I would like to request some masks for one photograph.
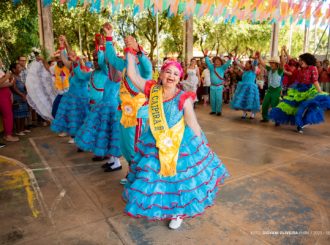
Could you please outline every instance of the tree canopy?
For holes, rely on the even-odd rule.
[[[14,5],[11,0],[2,0],[0,3],[0,34],[0,54],[2,59],[6,65],[16,60],[21,55],[28,55],[31,51],[31,47],[39,47],[38,25],[37,6],[35,0],[24,0],[22,4]]]
[[[105,9],[98,13],[91,13],[88,7],[79,6],[68,10],[67,5],[54,2],[52,6],[54,35],[56,47],[58,35],[65,34],[70,43],[76,50],[81,50],[86,55],[90,57],[94,46],[94,34],[100,32],[103,22],[110,21],[114,27],[115,37],[119,51],[123,46],[123,38],[127,35],[134,35],[145,48],[151,59],[155,58],[155,50],[157,45],[156,30],[156,15],[149,10],[135,15],[133,9],[127,8],[112,14],[111,9]],[[215,50],[217,54],[233,52],[239,56],[250,55],[252,51],[259,50],[264,54],[269,53],[270,48],[271,30],[269,23],[253,23],[246,21],[236,21],[236,23],[224,23],[221,19],[217,21],[210,17],[194,18],[194,47],[200,50],[206,49]],[[1,0],[0,5],[0,34],[0,56],[7,63],[16,60],[19,55],[26,55],[31,52],[31,48],[39,46],[37,6],[35,0],[23,0],[19,5],[14,5],[11,0]],[[160,55],[165,56],[175,54],[182,59],[183,51],[183,28],[185,19],[182,14],[169,17],[169,12],[166,10],[158,14],[159,19]],[[323,54],[327,52],[328,31],[317,29],[310,32],[310,45],[309,50],[312,54],[318,45],[317,53]],[[296,56],[302,53],[304,32],[303,28],[295,27],[292,36],[292,55]],[[280,29],[279,47],[288,43],[290,25],[283,25]],[[323,39],[317,44],[324,31]]]

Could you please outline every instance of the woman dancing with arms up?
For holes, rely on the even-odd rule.
[[[318,82],[318,72],[316,66],[316,59],[312,54],[304,53],[299,58],[300,69],[298,71],[296,78],[296,82],[288,89],[287,94],[276,107],[271,110],[270,117],[277,125],[286,124],[296,125],[298,133],[303,133],[303,127],[312,124],[318,124],[324,122],[324,112],[330,109],[330,96],[322,91]]]
[[[173,61],[168,61],[162,66],[160,75],[161,85],[157,85],[156,81],[147,81],[138,74],[135,67],[135,57],[130,53],[130,49],[126,49],[128,61],[128,76],[138,89],[145,94],[149,102],[149,126],[142,134],[137,145],[138,151],[132,162],[128,176],[128,182],[125,186],[123,196],[126,203],[125,213],[134,217],[143,217],[149,220],[171,220],[169,226],[172,230],[179,228],[184,218],[194,217],[203,213],[207,207],[212,206],[218,190],[218,184],[223,183],[224,179],[229,176],[225,166],[209,147],[206,139],[197,121],[193,108],[194,93],[181,91],[177,86],[183,73],[180,63]]]

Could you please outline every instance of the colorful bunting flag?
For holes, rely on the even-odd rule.
[[[172,16],[178,14],[183,14],[186,19],[193,15],[200,17],[208,15],[217,19],[221,17],[227,22],[233,23],[239,20],[250,20],[254,22],[268,20],[270,23],[277,22],[282,24],[289,20],[290,24],[296,22],[301,25],[305,20],[305,24],[310,24],[313,19],[313,24],[329,24],[330,18],[330,5],[325,9],[326,1],[320,1],[316,4],[313,4],[313,0],[302,1],[288,0],[225,0],[201,0],[198,4],[196,0],[42,0],[43,6],[48,6],[55,1],[61,4],[67,4],[68,8],[73,8],[80,6],[89,7],[90,11],[98,13],[104,8],[110,8],[112,13],[116,13],[123,7],[125,8],[132,7],[134,15],[147,9],[151,9],[153,13],[160,12],[168,9],[168,16]],[[11,0],[15,4],[19,4],[23,0]]]

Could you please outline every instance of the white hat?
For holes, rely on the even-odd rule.
[[[275,63],[280,64],[280,58],[277,56],[273,56],[275,57],[271,57],[268,61],[268,63]]]

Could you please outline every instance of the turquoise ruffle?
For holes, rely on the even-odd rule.
[[[75,136],[77,132],[82,125],[89,111],[89,100],[88,96],[78,96],[74,94],[70,92],[65,93],[62,98],[57,111],[56,116],[51,125],[51,130],[57,133],[64,132],[68,133],[71,136]]]
[[[260,103],[259,92],[257,84],[255,83],[256,75],[253,71],[245,71],[242,78],[242,81],[238,83],[236,90],[230,105],[232,109],[239,110],[247,111],[256,112],[260,111]]]
[[[186,127],[180,149],[176,175],[169,177],[163,177],[158,174],[160,167],[157,148],[155,146],[155,141],[150,130],[140,138],[138,145],[138,151],[132,163],[128,177],[128,182],[125,187],[123,195],[124,199],[127,203],[125,211],[128,215],[136,217],[144,217],[150,220],[156,220],[171,219],[177,216],[181,216],[182,218],[193,217],[202,214],[206,208],[213,205],[218,191],[218,184],[223,183],[224,179],[229,176],[225,166],[216,155],[201,138],[196,136],[190,128]]]
[[[81,149],[85,151],[89,151],[93,152],[97,156],[105,156],[109,155],[117,157],[121,157],[120,144],[120,139],[119,122],[117,114],[118,104],[114,104],[110,101],[111,102],[101,102],[95,105],[91,112],[88,115],[83,125],[79,130],[76,135],[75,140],[76,145]]]

